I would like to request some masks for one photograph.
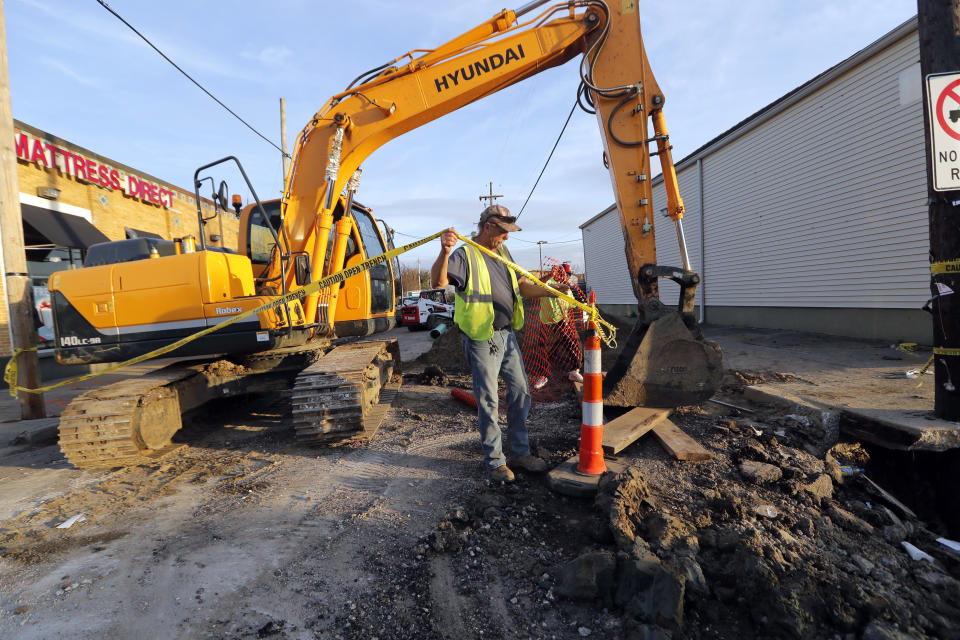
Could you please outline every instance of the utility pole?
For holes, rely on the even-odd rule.
[[[2,259],[5,287],[9,304],[8,313],[13,348],[34,349],[22,352],[18,359],[18,383],[21,387],[36,388],[40,386],[39,361],[35,348],[37,344],[31,279],[27,273],[27,264],[23,240],[23,230],[19,198],[19,187],[17,165],[14,147],[14,136],[7,54],[3,0],[0,0],[0,229],[2,237]],[[35,419],[45,417],[44,395],[20,392],[19,399],[22,419]]]
[[[284,193],[286,193],[286,181],[288,173],[290,160],[288,152],[287,139],[285,109],[285,99],[281,97],[280,102],[281,130],[282,167],[283,175]]]
[[[542,249],[542,245],[549,243],[546,241],[537,241],[538,248],[540,253],[539,266],[539,276],[542,281],[543,279],[543,272]]]
[[[933,156],[934,146],[945,136],[960,139],[960,127],[951,127],[949,111],[960,109],[960,87],[951,82],[942,87],[929,74],[960,73],[960,4],[955,0],[918,0],[918,18],[921,74],[923,81],[925,134],[928,165],[928,192],[933,330],[935,394],[934,412],[937,417],[954,421],[960,420],[960,222],[960,181],[936,184],[934,173],[944,168],[941,159]],[[960,163],[952,157],[952,165],[946,175],[957,175]]]
[[[501,197],[505,197],[501,194],[493,194],[492,183],[491,181],[489,184],[489,194],[479,196],[480,201],[488,200],[487,206],[495,204],[495,199]]]

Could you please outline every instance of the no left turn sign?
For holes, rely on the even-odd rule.
[[[927,105],[931,130],[931,163],[934,189],[938,191],[947,191],[960,190],[960,72],[927,75]]]

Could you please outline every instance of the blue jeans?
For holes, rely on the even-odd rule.
[[[495,331],[492,339],[485,341],[475,341],[464,335],[462,339],[463,350],[471,367],[474,394],[478,405],[478,423],[485,463],[488,469],[494,469],[507,464],[503,450],[498,408],[498,377],[502,376],[506,384],[507,418],[507,449],[510,456],[516,458],[530,455],[530,450],[526,422],[531,404],[531,397],[528,387],[521,354],[515,335],[511,329]]]

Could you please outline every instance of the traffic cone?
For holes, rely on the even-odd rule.
[[[599,475],[606,471],[602,450],[603,428],[603,410],[601,360],[601,342],[595,325],[591,320],[589,324],[590,334],[585,341],[584,361],[581,440],[577,472],[588,475]],[[590,305],[595,305],[595,292],[590,292]]]

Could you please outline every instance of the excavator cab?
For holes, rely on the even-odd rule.
[[[318,303],[318,333],[344,337],[366,336],[390,330],[395,327],[394,262],[384,262],[345,280],[340,284],[320,292]],[[329,230],[324,259],[324,273],[328,275],[349,267],[386,252],[391,244],[371,214],[371,209],[355,201],[340,200],[333,211],[334,226]],[[239,240],[238,245],[241,253],[249,258],[252,266],[256,290],[266,294],[277,295],[283,280],[275,268],[278,250],[277,240],[284,236],[273,232],[283,228],[282,200],[277,199],[248,205],[240,211]],[[308,272],[310,263],[305,253],[294,254],[292,260],[301,259],[304,275],[294,278],[298,286],[312,281]],[[349,227],[343,240],[343,259],[334,260],[337,236],[336,222]],[[331,304],[335,297],[337,302],[331,315]],[[343,213],[349,203],[350,213]]]

